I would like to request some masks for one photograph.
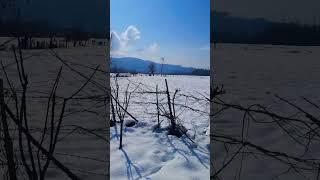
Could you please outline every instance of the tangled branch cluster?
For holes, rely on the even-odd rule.
[[[211,171],[211,179],[224,179],[227,177],[237,179],[246,179],[255,178],[249,174],[255,172],[245,171],[245,169],[260,167],[261,172],[259,177],[269,179],[281,179],[285,178],[306,179],[319,179],[320,158],[317,154],[318,150],[320,137],[319,134],[320,122],[319,115],[320,109],[318,105],[305,97],[300,98],[305,104],[297,104],[287,99],[276,94],[273,96],[279,105],[291,109],[294,113],[288,114],[282,107],[280,110],[273,110],[276,108],[267,107],[260,104],[254,104],[247,106],[231,103],[223,100],[223,95],[227,92],[221,87],[212,88],[210,103],[211,101]],[[308,108],[302,108],[303,105],[308,105]],[[268,138],[273,140],[267,142]]]
[[[103,164],[105,168],[109,162],[105,156],[100,159],[69,153],[65,153],[60,149],[57,153],[57,148],[69,138],[76,137],[80,140],[95,137],[105,144],[110,144],[107,135],[107,116],[109,96],[109,90],[107,85],[103,84],[97,80],[97,73],[105,73],[99,66],[95,67],[91,67],[75,63],[64,59],[53,49],[47,49],[43,51],[51,55],[55,60],[61,64],[55,73],[55,78],[50,86],[50,79],[47,80],[49,87],[42,88],[34,86],[32,72],[28,72],[25,67],[26,61],[36,56],[36,53],[26,57],[19,45],[17,50],[14,46],[11,48],[14,58],[14,62],[1,63],[2,76],[0,77],[1,113],[1,129],[0,133],[1,137],[0,145],[1,149],[0,157],[1,165],[0,164],[1,179],[18,179],[22,178],[35,179],[45,179],[48,175],[49,169],[53,169],[71,179],[80,179],[79,174],[90,174],[104,177],[108,176],[108,172],[102,173],[101,174],[83,169],[78,169],[66,164],[60,157],[65,157],[84,160]],[[68,123],[69,119],[76,119],[87,113],[91,114],[98,118],[104,119],[105,124],[97,128],[83,126],[84,122],[78,121],[78,123]],[[66,83],[65,78],[72,73],[81,79],[80,83],[75,83],[77,87],[70,88],[71,92],[64,92],[63,88]],[[79,70],[79,66],[91,73],[89,75],[84,73]],[[92,89],[96,89],[96,93],[92,94]],[[21,38],[16,37],[19,43]],[[46,107],[36,109],[41,106]],[[42,84],[47,82],[43,80]],[[44,109],[44,113],[40,111]],[[36,107],[31,107],[36,104]]]

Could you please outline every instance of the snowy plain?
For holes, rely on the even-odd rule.
[[[118,81],[120,92],[120,101],[123,97],[124,91],[129,83],[129,91],[133,91],[128,110],[139,122],[133,127],[124,127],[123,142],[123,148],[119,150],[119,143],[120,125],[118,122],[116,127],[110,127],[110,167],[111,179],[121,180],[132,179],[152,179],[180,180],[184,179],[196,180],[209,179],[210,167],[210,162],[209,112],[210,104],[204,99],[209,96],[210,76],[169,76],[164,77],[158,76],[145,76],[139,75],[132,77],[118,77]],[[187,135],[196,143],[194,143],[185,135],[180,138],[171,135],[167,135],[167,131],[163,130],[155,130],[154,128],[157,124],[156,103],[156,94],[147,92],[156,91],[156,84],[160,92],[165,90],[165,78],[168,82],[169,90],[172,97],[175,90],[179,89],[175,103],[182,105],[177,105],[176,110],[180,123],[188,129]],[[168,121],[165,117],[160,117],[161,127],[167,127]],[[165,102],[166,95],[159,95],[159,101]],[[111,87],[115,87],[115,79],[111,77]],[[124,121],[131,121],[130,117],[126,116]],[[199,98],[195,100],[192,96]]]
[[[260,104],[266,107],[271,111],[284,116],[288,116],[298,112],[295,109],[282,102],[274,96],[276,94],[293,102],[302,108],[319,117],[319,110],[304,101],[302,97],[308,98],[318,105],[320,104],[320,98],[319,94],[320,88],[320,63],[319,59],[320,53],[320,48],[315,46],[287,46],[265,45],[231,44],[217,44],[216,49],[211,48],[211,54],[213,54],[214,76],[214,84],[223,84],[226,91],[220,98],[229,103],[236,104],[240,104],[245,107],[255,104]],[[318,173],[303,172],[303,174],[294,171],[275,159],[268,158],[267,156],[247,156],[239,156],[226,168],[220,174],[221,179],[235,179],[236,176],[240,179],[253,180],[258,179],[262,180],[277,179],[285,180],[298,179],[316,179]],[[314,143],[310,145],[307,154],[304,147],[291,139],[289,135],[276,124],[264,124],[254,123],[251,121],[247,140],[256,143],[256,145],[275,151],[282,152],[293,156],[309,158],[316,158],[320,157],[320,148],[319,143]],[[230,109],[223,114],[211,120],[212,133],[213,132],[236,138],[241,137],[243,112]],[[225,145],[212,141],[213,160],[215,168],[221,167],[226,158]],[[285,124],[289,132],[294,132],[291,126]],[[242,168],[239,174],[239,168],[241,164],[245,164]],[[299,114],[295,117],[301,118],[304,114]],[[215,111],[215,105],[213,105],[211,110]],[[267,120],[268,118],[262,119],[259,120]]]

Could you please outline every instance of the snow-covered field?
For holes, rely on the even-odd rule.
[[[320,104],[320,63],[319,59],[320,55],[320,47],[278,46],[267,45],[225,44],[218,44],[214,51],[213,48],[214,84],[223,84],[227,94],[220,96],[224,101],[234,104],[240,104],[246,107],[253,104],[260,104],[268,108],[268,110],[287,116],[297,113],[297,110],[282,102],[273,95],[276,94],[293,102],[309,112],[314,114],[318,117],[320,111],[304,101],[302,97],[308,98],[318,105]],[[265,180],[274,179],[316,179],[317,173],[304,172],[303,175],[283,164],[277,160],[262,155],[252,156],[248,155],[238,156],[220,174],[221,179],[261,179]],[[320,147],[318,143],[311,144],[306,153],[304,147],[296,142],[282,129],[276,124],[269,123],[261,124],[250,121],[247,140],[267,149],[302,158],[320,158]],[[244,112],[229,110],[223,114],[212,119],[211,131],[235,138],[241,139]],[[213,149],[212,156],[215,168],[221,167],[225,161],[226,155],[224,145],[211,141]],[[287,124],[283,124],[288,131],[294,134],[294,129]],[[302,114],[298,114],[300,118],[304,118]],[[243,164],[242,169],[238,168]],[[228,152],[230,156],[233,154]]]
[[[54,152],[54,156],[81,179],[101,179],[105,180],[107,176],[107,163],[109,155],[107,150],[109,147],[105,140],[94,135],[77,130],[74,130],[74,126],[87,128],[93,130],[101,137],[107,137],[109,134],[109,129],[106,124],[105,110],[106,108],[95,102],[97,101],[77,100],[69,103],[66,107],[67,114],[63,120],[61,126],[58,143]],[[63,67],[57,93],[58,97],[66,97],[73,93],[87,81],[76,73],[68,69],[69,68],[51,54],[49,50],[43,49],[37,50],[23,50],[22,53],[25,59],[24,65],[28,78],[27,102],[30,133],[38,140],[41,138],[42,130],[45,126],[47,106],[47,94],[49,94],[59,71],[60,67]],[[101,69],[105,69],[105,64],[106,51],[104,47],[75,47],[77,48],[58,49],[54,49],[59,55],[64,60],[73,68],[80,72],[84,75],[89,77],[94,72],[86,67],[94,68],[99,64]],[[0,51],[0,59],[5,67],[12,85],[16,88],[18,93],[22,92],[17,69],[12,51]],[[45,179],[54,180],[66,179],[67,178],[63,172],[51,162]],[[89,83],[84,89],[84,92],[93,95],[106,94],[104,91]],[[105,86],[109,83],[109,78],[103,73],[97,72],[93,80]],[[56,118],[59,117],[61,106],[61,99],[57,99],[56,103],[57,107],[56,114]],[[4,81],[4,87],[9,87],[2,68],[0,68],[0,76]],[[17,179],[27,179],[23,166],[19,166],[19,171],[22,175]],[[18,134],[16,130],[12,134],[15,140],[13,145],[19,149],[18,140],[15,139]],[[48,131],[43,144],[46,149],[50,140]],[[0,177],[5,177],[2,171],[7,169],[0,167]],[[8,100],[9,107],[15,107],[13,101]],[[92,112],[82,111],[88,107],[92,108]],[[42,159],[42,166],[44,165],[45,155]],[[10,123],[14,129],[17,127],[13,123]],[[26,156],[30,165],[30,156]],[[33,146],[35,153],[37,148]],[[36,153],[33,154],[36,160]],[[18,157],[20,153],[16,151]],[[17,162],[21,162],[20,158]],[[23,144],[27,147],[26,143]]]
[[[111,126],[110,135],[110,167],[111,179],[121,180],[132,179],[148,179],[185,180],[183,179],[202,180],[209,179],[210,167],[210,155],[209,146],[210,142],[209,131],[209,103],[204,99],[209,96],[209,83],[210,77],[186,76],[168,76],[164,77],[156,76],[143,76],[139,75],[132,77],[119,77],[118,81],[120,88],[120,99],[122,101],[123,93],[129,83],[129,91],[133,91],[128,110],[139,122],[134,127],[124,127],[123,144],[123,148],[119,150],[119,142],[120,126],[117,122],[117,128]],[[188,129],[188,135],[195,143],[188,139],[185,135],[180,138],[175,136],[167,135],[167,131],[153,130],[157,123],[156,106],[156,94],[145,92],[156,91],[156,84],[161,92],[165,90],[165,79],[167,79],[170,93],[172,98],[175,89],[180,89],[176,97],[176,112],[180,123]],[[168,125],[168,120],[161,116],[159,121],[163,121],[160,127],[164,127]],[[166,102],[166,95],[159,95],[160,102]],[[114,87],[115,80],[111,78],[111,86]],[[127,114],[125,121],[132,119]],[[197,100],[190,95],[199,98]]]

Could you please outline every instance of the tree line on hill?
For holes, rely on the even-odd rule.
[[[254,44],[262,44],[285,45],[314,46],[320,45],[320,24],[304,24],[296,20],[289,22],[274,22],[261,18],[247,18],[237,17],[233,16],[228,13],[224,12],[219,12],[211,11],[211,16],[213,17],[211,20],[211,32],[214,36],[211,36],[211,43],[231,43]]]
[[[78,46],[85,46],[90,38],[103,39],[108,39],[107,33],[88,32],[79,27],[67,27],[63,28],[55,27],[49,24],[45,21],[38,21],[28,22],[15,20],[11,20],[1,21],[0,17],[0,37],[20,37],[22,49],[32,49],[37,48],[35,49],[50,48],[55,48],[63,46],[64,47],[69,47],[69,42],[73,47]],[[33,41],[33,38],[48,38],[48,42],[37,41]],[[64,43],[60,43],[56,42],[55,38],[59,38],[64,40]],[[94,42],[98,45],[100,42]]]
[[[130,70],[123,67],[119,67],[115,65],[110,68],[111,73],[127,73],[136,74],[138,73],[147,74],[151,76],[158,75],[166,74],[167,75],[186,75],[203,76],[210,76],[210,70],[206,69],[197,68],[193,68],[192,72],[190,73],[175,72],[167,73],[161,73],[163,72],[157,73],[155,64],[154,63],[150,63],[146,72],[139,72],[136,70]]]

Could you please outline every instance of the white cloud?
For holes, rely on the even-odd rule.
[[[140,32],[135,26],[131,25],[127,27],[127,28],[121,35],[122,40],[128,43],[131,41],[134,41],[140,39],[140,34],[141,34]]]
[[[157,52],[160,47],[159,46],[157,43],[153,43],[148,47],[148,51],[152,53],[153,53]]]
[[[121,49],[123,45],[122,44],[120,37],[117,32],[113,31],[111,31],[111,51],[117,51]]]
[[[111,31],[111,36],[112,40],[111,41],[111,55],[114,56],[122,56],[127,55],[129,48],[130,50],[130,45],[134,43],[136,40],[140,39],[140,34],[141,34],[137,27],[133,26],[135,25],[131,25],[127,27],[125,31],[120,34],[115,31]]]
[[[142,48],[140,48],[134,47],[135,42],[141,38],[141,33],[139,29],[135,26],[134,25],[130,25],[124,31],[120,33],[115,31],[111,31],[111,48],[110,55],[116,57],[127,56],[143,58],[145,58],[150,59],[158,57],[156,55],[160,47],[157,43],[154,42],[149,45]]]
[[[152,54],[157,53],[160,48],[160,47],[157,43],[153,43],[149,45],[144,47],[145,48],[141,48],[137,49],[137,52],[145,54]]]
[[[160,46],[156,43],[154,42],[149,45],[144,47],[144,48],[137,49],[136,52],[137,53],[136,56],[143,59],[149,59],[147,60],[155,59],[159,59],[158,54],[158,50],[159,52]]]

